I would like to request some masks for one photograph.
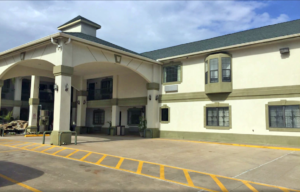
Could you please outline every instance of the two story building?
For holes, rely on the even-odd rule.
[[[0,53],[0,76],[2,88],[1,110],[5,108],[6,99],[3,94],[7,88],[5,83],[7,79],[17,79],[30,80],[30,97],[23,100],[22,94],[14,94],[14,100],[10,106],[15,110],[14,115],[18,115],[17,107],[22,107],[24,100],[28,99],[28,104],[29,113],[28,117],[30,129],[35,130],[37,125],[37,112],[42,102],[41,93],[42,82],[51,82],[47,88],[47,93],[54,95],[53,104],[53,131],[51,135],[51,142],[56,145],[58,141],[58,134],[62,131],[68,131],[72,122],[76,124],[76,131],[83,133],[89,128],[101,127],[101,131],[106,133],[110,120],[113,127],[120,125],[125,125],[127,134],[139,125],[139,117],[143,115],[147,118],[147,129],[151,130],[153,137],[199,140],[223,142],[277,145],[300,146],[300,77],[297,72],[300,68],[300,20],[296,20],[249,30],[213,38],[143,53],[137,53],[96,37],[96,32],[101,26],[83,17],[79,16],[58,27],[59,32],[43,38]],[[15,92],[21,87],[19,83],[15,83]],[[70,135],[63,139],[67,141]]]

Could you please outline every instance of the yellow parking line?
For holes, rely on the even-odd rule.
[[[280,189],[284,192],[288,192],[290,191],[284,188],[279,187],[279,189]]]
[[[32,151],[36,151],[34,150],[37,149],[44,146],[45,145],[39,144],[41,145],[32,149],[28,149],[28,150]]]
[[[9,146],[14,146],[15,147],[21,145],[28,144],[30,142],[26,142],[19,144],[15,145],[11,145]]]
[[[246,181],[242,181],[242,183],[243,183],[253,192],[258,192],[254,187],[247,182]]]
[[[22,149],[24,149],[30,146],[33,146],[38,144],[33,143],[35,144],[27,145],[21,148]]]
[[[42,153],[48,150],[55,148],[55,146],[52,146],[52,147],[45,149],[41,151],[38,151]]]
[[[60,152],[66,149],[64,148],[63,148],[59,150],[51,154],[51,155],[55,155]]]
[[[119,169],[124,160],[124,158],[120,158],[119,162],[118,163],[115,168],[118,169]]]
[[[143,165],[143,162],[141,161],[139,161],[139,166],[138,164],[137,172],[135,173],[141,174]]]
[[[2,178],[7,180],[11,182],[21,186],[33,192],[41,192],[41,191],[31,187],[15,180],[8,177],[4,175],[0,174],[0,178],[1,176]]]
[[[80,159],[80,161],[82,161],[90,155],[93,153],[91,152],[89,152],[89,153],[85,155],[85,156]]]
[[[100,164],[105,158],[107,155],[103,155],[96,163],[96,164]]]
[[[163,179],[164,181],[165,177],[164,170],[164,166],[162,165],[160,165],[160,179]]]
[[[221,188],[222,192],[228,192],[228,191],[225,187],[219,180],[215,175],[210,175],[212,178],[217,184],[217,185]]]
[[[193,181],[192,180],[187,170],[183,170],[185,176],[189,186],[194,187]]]
[[[67,158],[78,152],[80,150],[75,150],[75,151],[64,157],[66,157]]]
[[[268,146],[252,145],[243,144],[231,143],[212,142],[202,141],[183,140],[172,139],[158,138],[155,140],[165,140],[172,141],[187,142],[196,143],[213,144],[223,145],[238,146],[242,147],[259,148],[263,148],[270,149],[281,150],[296,151],[300,151],[300,148],[296,148],[280,147]]]

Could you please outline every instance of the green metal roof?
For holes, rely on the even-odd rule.
[[[156,50],[142,53],[139,53],[143,56],[154,59],[159,59],[169,57],[196,52],[202,51],[224,47],[234,45],[256,41],[262,40],[289,35],[300,33],[300,20],[296,20],[277,24],[254,29],[244,31],[226,35],[204,40],[189,43]]]
[[[125,48],[119,46],[103,40],[98,38],[94,36],[88,35],[83,33],[75,32],[63,32],[63,33],[74,36],[80,38],[91,41],[97,43],[108,46],[114,48],[124,51],[134,54],[141,56],[143,56],[135,52]]]
[[[76,21],[82,19],[80,20],[84,20],[87,21],[96,25],[99,25],[100,27],[100,25],[85,18],[79,15],[78,16],[74,18],[60,26],[58,28],[68,24]]]

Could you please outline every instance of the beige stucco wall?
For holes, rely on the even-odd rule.
[[[227,52],[232,55],[232,81],[233,89],[257,88],[266,87],[298,85],[300,84],[300,77],[296,71],[300,71],[300,40],[292,40],[288,40],[270,44],[233,50]],[[182,83],[178,84],[178,93],[199,92],[205,92],[204,69],[204,56],[199,56],[180,60],[183,65],[183,72]],[[279,48],[290,47],[290,55],[286,56],[280,56]],[[163,85],[163,94],[165,94],[164,87]],[[171,95],[176,93],[167,93]]]
[[[174,131],[195,132],[230,133],[248,134],[267,135],[299,136],[300,136],[300,132],[280,132],[270,131],[266,129],[265,106],[268,102],[275,101],[279,101],[284,99],[288,101],[300,101],[300,97],[293,98],[267,99],[258,99],[238,100],[216,101],[222,103],[227,103],[231,106],[232,114],[232,129],[228,130],[218,130],[208,129],[204,128],[204,105],[209,104],[215,103],[210,101],[181,102],[175,103],[162,103],[161,105],[165,104],[170,107],[170,123],[166,124],[161,124],[159,128],[163,131]]]

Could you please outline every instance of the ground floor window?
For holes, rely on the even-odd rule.
[[[299,105],[286,105],[284,106],[269,106],[269,127],[272,128],[300,128],[300,110]]]
[[[98,110],[94,110],[93,115],[93,124],[96,125],[104,125],[105,117],[105,112],[104,110],[96,109]]]
[[[229,107],[207,107],[206,110],[207,110],[206,113],[206,125],[209,126],[216,126],[229,127]]]
[[[170,121],[170,109],[167,105],[163,105],[160,109],[160,122],[163,123],[169,123]]]
[[[141,118],[143,109],[141,108],[132,108],[128,109],[128,120],[127,124],[130,125],[139,125],[140,121],[140,116]]]

